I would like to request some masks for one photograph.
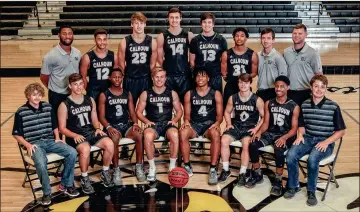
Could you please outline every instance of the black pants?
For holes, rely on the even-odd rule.
[[[48,96],[49,102],[52,106],[52,109],[56,115],[57,113],[58,108],[61,103],[61,102],[65,100],[69,94],[61,94],[54,92],[50,90],[49,89]]]
[[[288,94],[289,95],[287,96],[297,103],[300,107],[302,103],[307,99],[311,97],[311,90],[309,89],[305,89],[307,90],[289,90]]]
[[[274,88],[271,88],[267,89],[257,90],[256,94],[264,101],[264,103],[267,101],[276,97],[275,89]]]

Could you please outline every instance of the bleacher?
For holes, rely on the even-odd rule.
[[[359,18],[360,14],[359,10],[360,8],[360,4],[355,2],[333,1],[323,1],[323,5],[335,24],[339,27],[340,32],[345,33],[355,33],[360,32],[359,28],[360,20]]]
[[[18,35],[18,30],[22,28],[23,28],[24,24],[28,19],[29,15],[32,14],[34,8],[37,2],[33,1],[10,1],[6,2],[2,1],[0,3],[0,18],[1,22],[0,29],[0,34],[3,35]]]
[[[183,11],[182,27],[195,33],[201,33],[200,16],[202,12],[210,11],[216,16],[215,31],[219,33],[231,33],[235,28],[240,26],[247,27],[250,33],[259,33],[263,28],[271,26],[276,33],[291,33],[292,28],[295,24],[302,23],[302,20],[298,18],[298,13],[294,11],[295,7],[290,1],[275,2],[245,1],[174,1],[170,2],[172,3],[161,1],[141,2],[117,1],[72,1],[67,3],[60,15],[60,20],[55,22],[57,27],[52,30],[53,35],[58,34],[58,27],[65,24],[73,27],[75,34],[92,34],[94,30],[101,27],[106,29],[112,34],[129,34],[133,31],[130,26],[130,18],[132,14],[138,11],[143,12],[148,19],[146,28],[145,29],[147,34],[157,34],[168,28],[167,17],[168,10],[173,7],[178,7]]]

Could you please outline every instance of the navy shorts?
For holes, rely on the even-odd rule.
[[[85,134],[81,136],[85,137],[85,142],[89,143],[90,146],[94,146],[94,145],[98,144],[101,139],[108,137],[109,136],[101,136],[99,135],[95,136],[95,130],[90,130],[92,131],[89,131]],[[76,143],[73,138],[66,138],[66,143],[76,149],[76,147],[80,144],[84,142],[78,143]]]
[[[149,128],[154,129],[157,135],[156,138],[157,139],[161,136],[166,137],[167,130],[171,128],[173,128],[177,129],[177,127],[170,125],[166,122],[158,122],[153,126],[147,128]]]
[[[224,91],[223,99],[224,109],[224,111],[227,104],[228,100],[231,96],[239,91],[238,85],[237,81],[228,81],[225,86]]]
[[[268,145],[274,145],[276,140],[280,138],[283,134],[272,133],[270,132],[266,132],[261,135],[260,144],[264,147]],[[295,141],[296,137],[295,135],[294,137],[289,138],[286,142],[286,147],[289,148],[291,147],[293,142]]]
[[[172,90],[176,91],[179,96],[182,103],[183,103],[184,97],[187,91],[191,89],[191,80],[189,77],[185,76],[168,76],[166,80],[166,87]]]
[[[209,84],[213,89],[217,90],[221,93],[223,93],[222,90],[222,76],[220,75],[213,77],[210,78]]]
[[[132,95],[134,106],[135,108],[138,99],[143,91],[147,90],[149,88],[150,84],[150,77],[146,76],[143,78],[138,78],[140,79],[135,78],[125,77],[124,79],[123,86],[125,90],[129,91]]]
[[[125,138],[133,124],[132,122],[127,122],[129,123],[120,123],[116,125],[111,124],[112,128],[113,127],[121,134],[122,138]],[[105,129],[104,131],[108,134],[107,130]]]
[[[242,128],[238,126],[236,124],[232,126],[234,126],[234,129],[230,129],[224,132],[224,136],[225,134],[230,136],[234,139],[232,140],[241,140],[243,138],[248,136],[251,137],[251,133],[247,131],[250,130],[246,128]]]
[[[207,121],[202,123],[192,122],[190,124],[192,128],[193,128],[197,135],[197,136],[201,136],[205,137],[205,134],[209,128],[210,128],[213,123],[216,123],[213,121]]]

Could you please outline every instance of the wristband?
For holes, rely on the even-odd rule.
[[[111,127],[112,127],[110,124],[106,127],[106,131],[107,130]]]

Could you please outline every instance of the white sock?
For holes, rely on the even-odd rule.
[[[229,171],[229,162],[222,162],[223,168],[225,171]]]
[[[84,177],[88,176],[88,173],[87,172],[83,172],[82,171],[81,176]]]
[[[170,166],[169,164],[170,168],[171,169],[176,167],[176,162],[177,158],[170,158]]]
[[[150,166],[150,170],[155,170],[156,168],[154,159],[150,159],[152,160],[148,160],[148,162]]]
[[[103,166],[103,171],[108,171],[109,170],[109,166]]]
[[[240,174],[246,174],[247,166],[243,165],[241,165],[240,172]]]

